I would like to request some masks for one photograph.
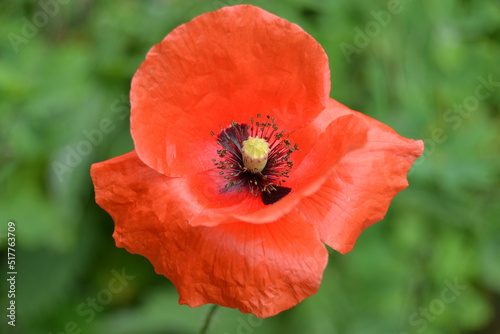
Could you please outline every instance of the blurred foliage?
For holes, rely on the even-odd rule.
[[[384,221],[364,231],[353,251],[343,256],[332,250],[319,292],[288,311],[263,321],[230,309],[219,309],[209,333],[332,333],[353,334],[376,333],[500,333],[500,86],[500,1],[441,0],[402,1],[398,13],[387,12],[395,1],[303,0],[251,2],[301,26],[322,44],[329,57],[332,76],[332,97],[391,126],[404,136],[425,139],[426,150],[409,174],[410,188],[396,196]],[[148,260],[115,247],[112,237],[113,223],[109,216],[95,204],[89,165],[133,150],[129,130],[127,95],[131,79],[150,47],[161,40],[170,30],[202,13],[241,1],[108,1],[79,0],[69,1],[2,1],[0,15],[0,205],[2,272],[6,272],[6,224],[10,219],[17,223],[17,327],[6,329],[6,279],[1,280],[2,333],[131,333],[194,333],[201,327],[210,306],[193,309],[177,304],[177,292],[166,278],[156,275]],[[132,277],[118,294],[105,295],[109,281],[124,268]],[[454,106],[472,102],[480,85],[483,92],[491,93],[460,114]],[[87,152],[78,159],[73,157],[71,168],[59,169],[74,149]],[[107,301],[92,312],[92,297]],[[481,82],[489,78],[498,83],[488,88]],[[81,143],[91,137],[95,142],[90,149]],[[109,132],[96,135],[104,121]],[[26,26],[36,21],[39,26],[30,32]],[[452,294],[449,285],[457,284],[461,287]],[[346,44],[357,50],[346,54]],[[13,33],[22,38],[13,42]]]

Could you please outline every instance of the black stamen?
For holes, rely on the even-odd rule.
[[[288,178],[288,174],[293,165],[289,158],[291,153],[297,149],[297,145],[292,146],[291,142],[287,139],[281,140],[285,134],[285,130],[278,132],[278,127],[274,124],[274,119],[267,115],[267,119],[272,122],[257,122],[251,117],[251,126],[232,121],[230,126],[226,128],[221,127],[221,131],[217,138],[217,143],[224,148],[216,152],[222,160],[217,161],[213,159],[214,165],[221,170],[219,174],[225,178],[229,182],[219,191],[224,192],[237,189],[239,193],[246,189],[252,196],[258,197],[260,192],[264,204],[269,205],[275,203],[287,195],[291,192],[291,188],[281,186],[281,182],[287,182],[282,178]],[[242,143],[250,137],[257,137],[262,138],[268,142],[271,150],[269,154],[267,164],[261,172],[255,174],[250,172],[244,165],[241,151],[244,144]],[[258,113],[257,118],[262,117]]]

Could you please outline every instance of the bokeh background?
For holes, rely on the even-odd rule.
[[[405,334],[422,333],[500,333],[500,37],[500,1],[392,0],[249,1],[303,27],[323,46],[330,59],[333,98],[391,126],[405,137],[425,139],[426,151],[409,173],[410,187],[396,196],[384,220],[363,232],[352,252],[342,255],[332,250],[319,292],[288,311],[264,320],[222,307],[216,314],[208,333],[337,333],[348,334],[383,333]],[[0,3],[0,266],[2,279],[0,283],[1,333],[89,333],[124,334],[197,333],[210,307],[192,308],[177,305],[178,294],[169,280],[156,274],[147,259],[116,247],[112,238],[113,222],[109,215],[95,204],[89,166],[134,149],[129,132],[129,89],[131,79],[151,46],[160,41],[170,30],[202,13],[242,2],[238,0],[168,1],[19,0]],[[7,326],[6,242],[7,222],[13,220],[16,225],[16,301],[17,309],[16,328]],[[104,124],[108,131],[88,146],[83,143]],[[111,294],[109,286],[116,274],[128,275]],[[73,157],[76,149],[87,152]]]

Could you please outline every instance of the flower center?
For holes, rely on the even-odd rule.
[[[258,173],[262,171],[266,165],[268,160],[268,155],[270,151],[269,144],[266,140],[256,137],[249,137],[247,140],[243,141],[242,154],[243,162],[245,167],[252,173]]]
[[[230,126],[222,129],[217,138],[217,142],[223,148],[217,151],[220,160],[213,159],[214,165],[222,171],[218,173],[228,181],[224,188],[220,191],[226,191],[238,189],[238,192],[247,191],[253,196],[258,197],[260,193],[263,201],[267,205],[275,203],[290,193],[291,189],[283,186],[294,163],[290,160],[290,154],[297,150],[297,143],[293,147],[289,140],[285,138],[285,130],[279,132],[273,118],[267,115],[267,122],[255,121],[252,117],[250,125],[231,122]],[[260,119],[260,113],[256,117]],[[216,135],[212,132],[212,137]]]

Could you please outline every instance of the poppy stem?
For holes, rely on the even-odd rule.
[[[218,307],[218,305],[214,304],[209,311],[205,320],[204,324],[199,333],[200,334],[206,334],[210,325],[212,319],[214,314]]]

